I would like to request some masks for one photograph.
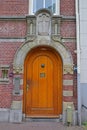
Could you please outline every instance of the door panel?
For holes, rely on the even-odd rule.
[[[25,78],[26,76],[25,82],[25,86],[28,86],[28,88],[25,87],[25,96],[24,94],[25,100],[25,114],[28,116],[48,116],[57,116],[60,112],[62,107],[61,107],[62,105],[61,100],[63,100],[58,98],[60,98],[62,93],[61,80],[60,78],[62,74],[62,64],[61,64],[60,63],[60,59],[58,59],[56,55],[49,51],[41,51],[41,50],[30,54],[27,59],[26,62],[25,67],[26,65],[26,73]],[[60,68],[60,64],[61,66]],[[59,76],[59,80],[58,78]],[[60,101],[60,105],[59,103]],[[59,69],[58,67],[59,66]],[[61,108],[58,108],[59,107]]]

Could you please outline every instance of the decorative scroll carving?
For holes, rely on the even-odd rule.
[[[73,65],[64,65],[64,74],[73,74]]]
[[[44,12],[45,13],[40,13],[37,17],[37,31],[38,35],[42,35],[43,36],[44,35],[45,36],[50,34],[50,15],[48,13]]]

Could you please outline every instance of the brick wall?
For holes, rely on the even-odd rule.
[[[68,91],[73,91],[73,96],[63,96],[63,101],[66,102],[74,102],[75,108],[77,108],[77,80],[76,75],[77,75],[75,71],[74,74],[71,74],[63,75],[63,79],[66,80],[73,80],[73,85],[69,85],[63,86],[63,90]],[[72,39],[73,37],[73,41],[76,37],[76,22],[73,20],[68,21],[70,20],[63,20],[61,23],[61,27],[60,31],[62,39],[63,38]],[[66,17],[69,16],[67,17],[71,16],[70,17],[74,16],[75,18],[75,0],[60,0],[60,14]],[[77,57],[75,52],[76,48],[76,42],[72,41],[72,42],[67,41],[69,42],[65,42],[63,43],[66,47],[71,53],[73,58],[73,61],[76,66],[77,63]]]
[[[62,37],[71,38],[76,37],[76,25],[74,21],[63,21],[61,24],[61,35]]]
[[[11,84],[7,85],[0,85],[0,108],[10,108],[12,99],[12,88],[13,88]]]
[[[18,38],[24,38],[26,35],[26,19],[24,20],[14,20],[8,19],[10,20],[0,20],[0,38],[4,39],[5,38],[11,38],[9,39]],[[0,16],[26,16],[27,13],[28,15],[28,0],[0,0]],[[19,47],[24,43],[22,42],[10,42],[6,41],[8,42],[0,42],[0,64],[6,65],[6,64],[10,66],[13,62],[14,56]],[[0,85],[0,107],[9,108],[11,108],[10,107],[12,100],[18,101],[16,100],[22,100],[22,96],[12,96],[13,84],[13,80],[11,77],[10,80],[9,84],[5,85]],[[63,38],[75,38],[76,36],[76,26],[75,21],[69,21],[65,20],[61,22],[61,31],[60,31],[62,39]],[[74,102],[76,106],[77,98],[77,87],[76,89],[77,84],[76,73],[74,74],[68,74],[63,76],[63,79],[68,80],[74,80],[73,85],[63,86],[63,90],[69,90],[74,92],[73,97],[63,97],[63,101],[67,102],[74,101]],[[60,11],[61,15],[70,16],[75,16],[75,0],[60,0]],[[74,52],[74,51],[76,48],[76,43],[74,42],[64,42],[64,44],[71,53],[73,58],[74,63],[76,64],[76,55]],[[21,86],[22,88],[24,87],[22,86]]]
[[[14,56],[19,47],[24,43],[20,42],[16,42],[16,38],[17,39],[25,38],[26,34],[26,19],[24,20],[18,19],[14,19],[14,15],[15,16],[26,16],[24,15],[28,14],[28,0],[0,0],[0,16],[8,17],[6,18],[8,19],[0,19],[0,65],[7,65],[9,66],[9,70],[8,75],[9,76],[9,73],[12,72],[11,66],[13,66],[13,62]],[[16,99],[18,101],[20,97],[21,99],[23,98],[21,97],[12,96],[13,90],[13,78],[11,77],[9,77],[9,81],[7,84],[0,84],[0,108],[10,108],[11,106],[12,100]],[[0,69],[0,79],[2,75],[1,70]],[[13,18],[10,19],[9,16],[11,17],[12,16]],[[14,42],[11,40],[14,39]],[[11,41],[8,42],[8,40],[9,40]],[[7,42],[6,40],[7,39]]]
[[[9,16],[15,15],[16,16],[24,15],[28,14],[28,0],[0,0],[0,15]]]
[[[9,65],[10,67],[8,74],[8,77],[9,75],[12,71],[12,68],[11,68],[13,64],[13,62],[14,56],[17,50],[22,43],[20,42],[21,43],[17,42],[0,42],[0,65]],[[13,95],[12,97],[13,90],[13,86],[14,88],[13,83],[13,77],[9,77],[9,82],[8,84],[0,84],[0,108],[10,108],[12,100],[13,100]]]
[[[0,15],[16,15],[16,16],[28,14],[28,0],[0,0]],[[60,9],[61,15],[72,16],[76,15],[75,14],[75,0],[60,0],[60,6],[61,4]]]
[[[76,53],[75,54],[76,47],[76,43],[74,42],[65,42],[64,44],[68,49],[71,53],[73,58],[74,64],[78,63],[77,62]]]
[[[60,0],[60,11],[61,15],[70,16],[75,16],[75,0]]]
[[[0,62],[1,66],[2,64],[6,65],[4,64],[8,65],[7,64],[9,65],[12,64],[15,53],[19,47],[22,43],[17,42],[11,43],[13,42],[1,42],[0,45]]]
[[[0,23],[0,37],[3,38],[9,38],[7,37],[14,38],[22,38],[23,37],[24,39],[26,32],[26,21],[22,21],[18,20],[20,21],[14,20],[12,20],[8,21],[10,20],[3,21],[5,20],[1,20]]]
[[[11,67],[13,66],[13,62],[14,56],[18,49],[23,43],[21,42],[15,42],[17,41],[12,42],[12,40],[12,39],[17,38],[24,38],[26,34],[26,21],[19,21],[15,20],[17,21],[14,20],[10,21],[12,20],[8,21],[9,20],[5,21],[7,20],[3,21],[5,20],[1,21],[0,22],[0,39],[1,39],[5,40],[5,42],[1,42],[0,40],[0,65],[9,65],[10,69],[8,75],[9,76],[9,73],[12,72],[12,68]],[[14,97],[12,96],[13,88],[14,87],[13,84],[13,79],[9,77],[9,82],[8,84],[0,84],[0,107],[5,108],[9,108]],[[9,39],[11,40],[9,43],[8,40]],[[1,76],[1,70],[0,72],[0,78]],[[7,42],[6,40],[7,39]]]

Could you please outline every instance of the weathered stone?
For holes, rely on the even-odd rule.
[[[68,52],[68,51],[64,46],[64,45],[60,43],[62,42],[57,42],[51,41],[47,36],[43,37],[45,36],[40,36],[42,37],[38,37],[34,42],[28,42],[21,47],[18,52],[19,53],[16,53],[14,60],[13,66],[15,69],[16,72],[18,70],[19,71],[22,69],[18,69],[22,66],[23,66],[24,62],[24,60],[27,54],[31,49],[40,45],[49,45],[49,47],[53,47],[56,51],[57,49],[58,54],[59,52],[63,60],[64,65],[69,64],[71,67],[73,62],[72,60],[70,52]]]
[[[9,118],[9,110],[10,109],[0,108],[0,123],[1,121],[8,122]]]
[[[67,108],[67,106],[72,106],[73,111],[74,110],[74,106],[73,102],[63,102],[63,110],[64,112]]]
[[[63,94],[63,96],[73,96],[73,91],[65,91],[64,89]]]
[[[22,119],[22,111],[20,110],[10,110],[10,117],[9,121],[12,122],[17,123],[21,123]]]
[[[65,86],[69,85],[73,85],[73,80],[63,80],[63,85]]]
[[[11,107],[11,109],[17,110],[21,110],[22,108],[22,101],[13,101]]]
[[[67,74],[73,74],[73,65],[64,65],[63,71],[65,71],[62,73]]]

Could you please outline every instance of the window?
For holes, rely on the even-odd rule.
[[[59,9],[60,5],[59,1],[61,0],[29,0],[29,14],[33,14],[40,9],[44,8],[48,9],[54,14],[60,15],[59,14],[60,7]]]
[[[9,83],[9,74],[8,76],[9,72],[9,66],[7,65],[0,65],[0,84],[5,84]]]

